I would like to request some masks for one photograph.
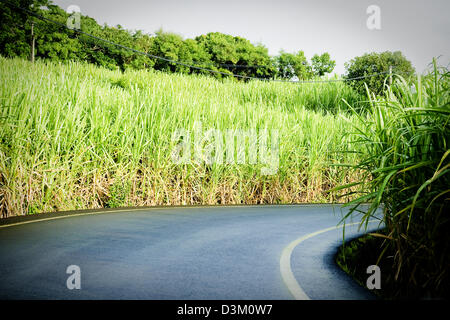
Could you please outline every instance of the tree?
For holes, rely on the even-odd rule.
[[[210,76],[211,72],[198,68],[215,69],[212,65],[211,58],[209,54],[193,39],[187,39],[183,41],[183,45],[180,51],[180,59],[187,64],[194,66],[190,68],[189,72],[191,73],[206,74]]]
[[[30,38],[31,22],[35,20],[27,13],[5,3],[2,3],[0,13],[0,54],[10,57],[13,57],[17,56],[25,58],[30,57]],[[37,12],[41,6],[46,6],[49,2],[46,0],[9,0],[9,2],[18,7],[22,7],[31,11]]]
[[[137,55],[136,53],[130,50],[122,48],[118,46],[111,44],[107,44],[103,43],[99,43],[106,55],[114,60],[116,65],[123,71],[129,68],[132,68],[132,62],[136,59]],[[102,29],[101,38],[136,50],[137,48],[136,42],[133,37],[133,33],[125,29],[120,25],[115,26],[117,27],[111,27],[104,25]]]
[[[154,39],[147,34],[143,34],[141,31],[137,31],[133,36],[133,41],[137,50],[141,51],[149,55]],[[130,64],[135,69],[143,69],[150,68],[154,66],[154,61],[150,57],[138,54],[135,54],[133,59]]]
[[[233,36],[216,32],[212,32],[205,35],[202,35],[195,38],[199,45],[203,47],[208,54],[210,54],[212,61],[217,64],[235,64],[239,61],[238,55],[236,51],[235,40]]]
[[[235,79],[246,80],[254,77],[269,79],[277,76],[287,79],[295,77],[299,79],[308,79],[313,76],[313,72],[302,51],[292,54],[283,52],[277,57],[269,56],[267,48],[261,44],[254,44],[245,38],[214,32],[199,36],[194,39],[184,39],[179,35],[158,30],[154,37],[139,31],[129,31],[120,26],[99,25],[96,20],[80,14],[80,26],[82,33],[77,30],[68,30],[64,26],[71,15],[48,0],[8,0],[17,6],[4,5],[0,13],[0,54],[11,57],[18,56],[25,58],[30,57],[30,30],[33,21],[36,44],[36,57],[60,61],[74,60],[85,61],[111,69],[138,69],[153,68],[157,70],[172,72],[209,74],[219,78],[229,75],[239,75]],[[56,24],[32,16],[16,7],[23,7],[58,23]],[[321,69],[327,70],[325,61]],[[218,72],[213,74],[206,68]],[[136,51],[145,52],[144,56]],[[123,47],[128,47],[135,50],[129,50]],[[163,57],[161,59],[151,56]]]
[[[80,43],[82,47],[79,53],[80,59],[111,69],[116,69],[118,65],[117,61],[113,58],[106,44],[102,42],[81,34],[82,35],[76,36]],[[102,27],[97,23],[95,19],[85,16],[81,15],[81,30],[94,36],[99,37],[103,37],[104,28],[108,26]]]
[[[267,48],[260,44],[254,45],[247,39],[240,37],[235,37],[217,32],[199,36],[195,38],[198,43],[210,57],[212,63],[209,67],[228,74],[236,74],[245,77],[251,77],[270,78],[274,76],[275,72],[275,68],[269,55]]]
[[[154,68],[158,70],[174,72],[189,72],[189,67],[177,64],[167,60],[181,61],[185,57],[186,53],[183,47],[184,46],[183,39],[180,35],[173,33],[165,32],[160,28],[156,33],[150,50],[151,54],[165,58],[168,60],[154,59]]]
[[[281,51],[279,55],[275,58],[275,62],[277,70],[277,74],[279,78],[286,79],[291,79],[296,77],[300,80],[304,80],[312,78],[312,71],[311,67],[308,63],[303,51],[298,51],[296,54],[288,53]]]
[[[321,55],[315,54],[311,60],[312,68],[315,76],[320,76],[320,77],[326,74],[327,73],[331,73],[333,70],[336,64],[334,60],[331,60],[329,53],[326,52]]]
[[[361,93],[365,95],[365,88],[364,83],[367,83],[368,89],[377,94],[381,94],[385,87],[385,83],[388,84],[387,80],[389,76],[389,70],[391,65],[393,74],[397,73],[403,76],[412,75],[415,71],[410,61],[406,59],[400,51],[393,52],[387,51],[380,53],[367,53],[360,57],[356,57],[345,64],[347,73],[344,77],[348,78],[363,77],[373,75],[379,73],[383,73],[379,75],[351,81],[350,84]]]
[[[268,49],[261,44],[254,45],[247,39],[240,37],[234,37],[234,43],[238,60],[235,66],[228,68],[232,73],[248,77],[269,78],[274,77],[276,69],[272,64],[272,62],[268,53]]]
[[[84,56],[80,56],[82,46],[76,37],[73,32],[59,27],[53,24],[45,22],[46,21],[37,20],[35,25],[36,45],[36,56],[41,58],[59,61],[72,60],[83,60]],[[65,24],[69,15],[59,7],[54,5],[48,5],[46,10],[41,10],[39,14],[54,21]]]

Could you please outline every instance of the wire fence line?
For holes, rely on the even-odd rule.
[[[4,0],[0,0],[0,1],[9,6],[20,10],[41,20],[50,22],[64,29],[69,30],[76,34],[81,34],[98,41],[103,42],[122,49],[133,52],[140,55],[146,56],[153,59],[157,59],[194,69],[238,78],[252,80],[276,82],[295,83],[326,83],[350,81],[374,77],[381,75],[392,74],[391,71],[386,71],[357,77],[349,78],[318,80],[297,80],[275,79],[270,79],[250,76],[240,75],[228,72],[229,73],[204,67],[204,64],[191,62],[189,63],[155,55],[132,48],[91,34],[80,29],[69,28],[67,25],[41,15],[28,9],[20,7],[14,4]],[[227,64],[215,64],[215,66],[242,67],[259,67],[257,66],[239,65]],[[267,66],[258,66],[262,68]]]

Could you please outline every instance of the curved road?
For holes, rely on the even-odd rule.
[[[342,228],[335,228],[347,210],[337,205],[283,205],[279,206],[244,206],[126,209],[114,211],[69,216],[59,219],[44,220],[21,224],[0,226],[0,299],[255,299],[374,299],[372,293],[356,284],[333,263],[333,255],[342,241]],[[69,265],[78,265],[81,271],[81,289],[69,290],[65,284],[69,275],[65,271]],[[354,225],[345,227],[346,238],[354,237],[362,233]],[[379,228],[378,221],[370,224],[370,231]],[[354,217],[353,222],[358,222],[360,217]]]

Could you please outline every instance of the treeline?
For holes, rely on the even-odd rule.
[[[141,31],[129,31],[118,25],[114,27],[99,24],[92,18],[80,14],[80,30],[98,37],[151,55],[165,58],[165,60],[150,57],[112,45],[50,22],[39,19],[13,6],[27,9],[63,25],[66,24],[71,15],[56,5],[47,0],[9,0],[2,4],[0,15],[0,54],[9,57],[19,56],[25,58],[30,57],[31,47],[31,32],[32,24],[35,41],[35,57],[60,61],[72,60],[79,61],[86,61],[112,69],[145,69],[149,68],[164,71],[192,74],[198,73],[211,74],[207,69],[218,71],[212,74],[218,77],[234,74],[246,77],[289,79],[295,78],[303,80],[325,75],[333,71],[335,64],[328,53],[316,54],[309,62],[301,50],[295,53],[281,52],[276,56],[270,56],[266,47],[261,44],[253,44],[245,38],[214,32],[191,39],[183,39],[180,35],[159,30],[152,36]],[[170,61],[184,62],[179,64]]]

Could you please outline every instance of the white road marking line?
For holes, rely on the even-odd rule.
[[[306,294],[297,281],[292,271],[291,266],[291,255],[296,246],[297,246],[304,241],[317,235],[344,227],[344,225],[337,226],[331,227],[314,232],[301,237],[295,240],[283,249],[280,260],[280,269],[281,275],[285,284],[290,292],[296,300],[310,300],[310,297]],[[345,227],[354,225],[361,224],[361,222],[354,222],[356,223],[345,224]],[[371,220],[367,223],[380,222],[379,220]]]
[[[109,211],[101,211],[91,212],[76,214],[72,214],[61,216],[46,218],[27,221],[3,225],[0,225],[0,228],[6,228],[8,227],[20,225],[32,223],[46,221],[73,217],[90,215],[106,213],[113,213],[120,212],[133,211],[146,210],[144,209],[137,208],[133,209],[124,209]]]
[[[197,206],[175,207],[165,206],[167,207],[157,207],[135,208],[126,208],[113,210],[89,212],[77,214],[70,214],[62,216],[46,218],[32,220],[8,224],[4,225],[0,225],[0,229],[15,226],[32,223],[60,219],[73,217],[90,215],[108,213],[112,213],[132,211],[139,211],[167,209],[180,209],[199,208],[203,209],[208,208],[232,208],[241,207],[245,208],[249,206],[241,205],[236,205],[214,206],[204,206],[201,205]],[[330,206],[334,204],[293,204],[285,206],[299,206],[304,207],[323,205]],[[252,207],[260,207],[266,205],[252,205]],[[272,207],[278,207],[280,206],[274,205]]]

